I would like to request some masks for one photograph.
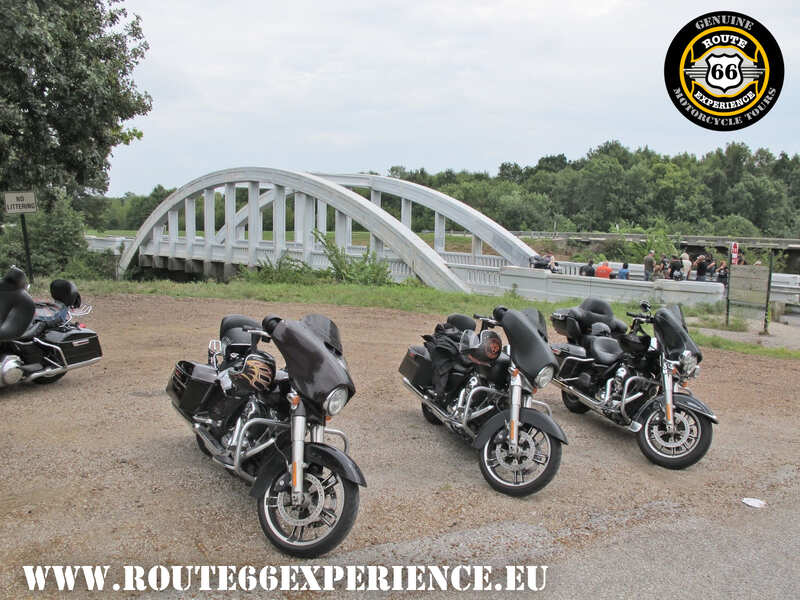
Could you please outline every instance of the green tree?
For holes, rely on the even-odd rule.
[[[109,154],[116,145],[129,143],[142,135],[137,129],[123,127],[127,120],[147,113],[151,107],[151,97],[136,88],[131,75],[147,49],[138,15],[130,19],[117,0],[0,0],[0,162],[0,190],[35,189],[44,204],[49,206],[59,188],[74,196],[105,191],[108,186]]]
[[[57,193],[50,212],[40,211],[30,215],[26,219],[29,238],[33,271],[37,274],[49,275],[63,270],[71,259],[85,255],[87,251],[87,244],[83,234],[83,222],[81,214],[72,208],[66,196],[62,193]],[[5,271],[12,263],[24,269],[25,261],[24,247],[20,227],[5,227],[5,232],[0,238],[0,271]]]

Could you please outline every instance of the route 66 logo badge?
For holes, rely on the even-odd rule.
[[[705,128],[720,131],[733,131],[753,124],[765,116],[774,105],[781,91],[784,75],[783,57],[777,42],[768,30],[752,17],[729,11],[718,11],[703,15],[686,24],[673,39],[665,58],[664,73],[667,90],[674,105],[687,119]]]

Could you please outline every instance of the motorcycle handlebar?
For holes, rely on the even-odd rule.
[[[494,319],[490,317],[482,316],[477,314],[473,314],[473,318],[481,321],[485,324],[490,327],[494,327],[500,324]]]

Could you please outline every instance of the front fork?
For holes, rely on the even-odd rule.
[[[673,365],[666,360],[662,358],[662,382],[664,393],[664,407],[667,432],[672,433],[674,429],[673,396]]]
[[[511,397],[510,416],[508,441],[510,453],[516,454],[518,449],[520,412],[522,392],[522,378],[518,369],[512,364],[510,367],[510,383]]]
[[[292,505],[302,504],[304,497],[304,457],[306,426],[307,419],[305,407],[297,394],[288,397],[292,407],[291,422],[291,450],[292,454],[291,473],[291,495]]]

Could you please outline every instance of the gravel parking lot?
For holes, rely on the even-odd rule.
[[[217,334],[220,317],[233,312],[259,317],[272,312],[291,318],[319,311],[338,323],[358,394],[332,425],[348,433],[352,455],[368,479],[355,527],[338,550],[312,564],[549,564],[546,597],[587,597],[593,581],[611,597],[660,595],[652,585],[663,580],[670,593],[730,597],[731,590],[771,597],[799,595],[796,566],[773,560],[770,553],[797,543],[798,486],[800,364],[708,349],[694,392],[714,409],[720,420],[709,455],[688,471],[669,471],[652,465],[643,457],[632,435],[597,417],[567,413],[555,387],[541,393],[569,438],[559,473],[550,485],[530,498],[516,499],[497,494],[483,481],[474,452],[453,435],[424,422],[416,399],[403,388],[396,368],[408,344],[417,342],[443,316],[364,308],[141,296],[116,295],[84,299],[96,308],[84,321],[99,332],[105,356],[98,365],[70,373],[57,384],[0,389],[2,478],[0,501],[0,598],[29,597],[21,564],[113,564],[110,578],[125,565],[181,564],[276,565],[297,562],[278,553],[264,538],[246,484],[228,476],[198,451],[188,427],[172,408],[163,388],[176,360],[184,358],[205,361],[207,340]],[[760,511],[741,504],[742,496],[762,497],[769,505]],[[726,565],[721,585],[717,563]]]

